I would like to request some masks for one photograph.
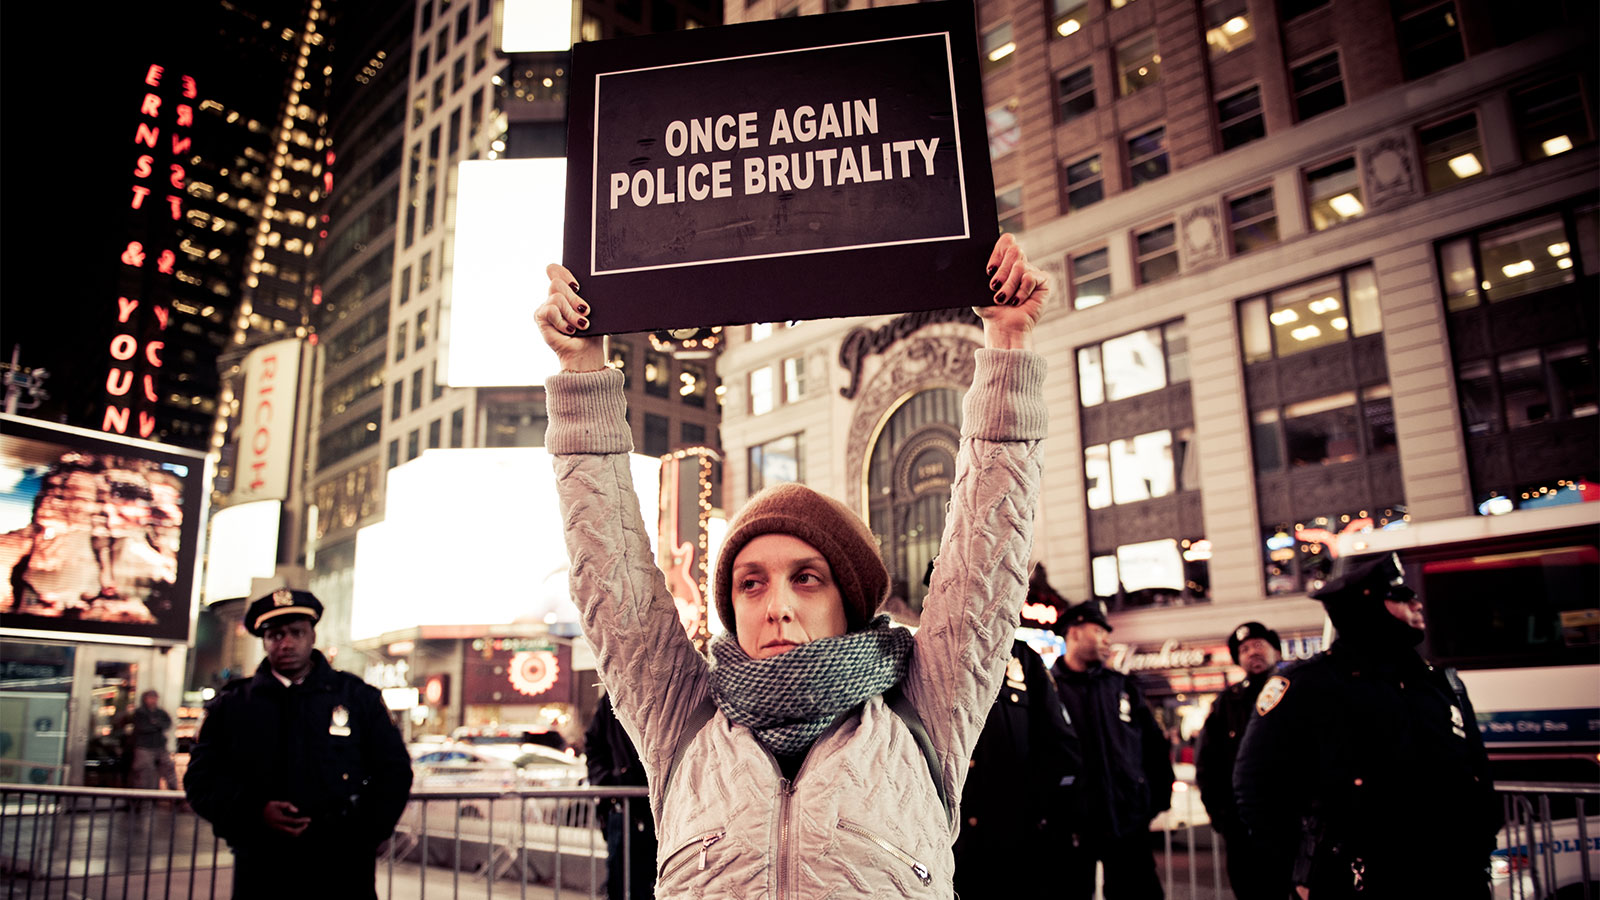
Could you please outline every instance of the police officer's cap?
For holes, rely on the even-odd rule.
[[[1273,648],[1281,653],[1281,641],[1278,633],[1259,622],[1251,621],[1243,624],[1235,629],[1228,639],[1228,647],[1232,658],[1235,664],[1239,664],[1240,654],[1240,648],[1245,641],[1256,639],[1262,639],[1271,644]]]
[[[1415,592],[1404,584],[1404,573],[1396,555],[1391,553],[1377,556],[1357,562],[1347,568],[1343,575],[1330,581],[1309,596],[1325,605],[1365,599],[1380,601],[1384,600],[1405,601],[1415,597]]]
[[[1104,606],[1101,601],[1091,599],[1069,607],[1061,613],[1058,625],[1059,633],[1064,634],[1071,627],[1078,624],[1088,622],[1097,624],[1109,631],[1113,631],[1112,627],[1106,617]]]
[[[323,606],[311,592],[280,588],[251,602],[244,618],[244,625],[252,635],[262,636],[267,627],[305,618],[315,625],[323,613]]]

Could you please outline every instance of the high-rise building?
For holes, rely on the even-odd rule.
[[[1255,618],[1278,627],[1299,651],[1319,643],[1323,610],[1305,596],[1326,578],[1341,532],[1438,526],[1578,500],[1598,490],[1595,299],[1600,245],[1596,205],[1594,10],[1581,4],[1334,0],[1058,0],[1041,3],[977,3],[987,124],[1000,222],[1055,279],[1054,300],[1034,338],[1049,364],[1051,423],[1036,550],[1054,586],[1073,600],[1102,598],[1136,669],[1196,656],[1213,682],[1228,669],[1225,636],[1239,622]],[[971,322],[931,320],[876,352],[861,335],[887,327],[883,317],[736,328],[721,359],[728,508],[772,480],[800,480],[846,500],[870,520],[895,578],[916,606],[925,561],[936,552],[944,512],[909,466],[954,432],[967,373],[918,364],[922,359],[962,359],[982,338]],[[729,21],[829,12],[858,4],[744,0],[726,5]]]

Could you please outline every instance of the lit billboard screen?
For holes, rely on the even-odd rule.
[[[195,571],[205,494],[206,461],[201,453],[146,442],[98,436],[93,432],[4,415],[0,423],[0,560],[7,578],[0,585],[0,634],[49,633],[135,643],[188,641],[193,620]]]

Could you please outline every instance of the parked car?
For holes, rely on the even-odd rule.
[[[1507,847],[1507,831],[1502,828],[1489,863],[1495,900],[1577,900],[1586,896],[1592,898],[1600,897],[1600,818],[1586,816],[1586,833],[1580,836],[1577,818],[1558,818],[1551,823],[1550,841],[1545,841],[1537,835],[1532,852],[1519,832],[1516,845]],[[1549,883],[1542,855],[1547,849],[1554,866],[1554,883]],[[1584,856],[1588,857],[1590,880],[1586,895],[1583,883]],[[1537,868],[1538,890],[1534,889]],[[1580,846],[1586,840],[1587,847]]]

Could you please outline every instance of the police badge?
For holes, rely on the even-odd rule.
[[[349,716],[348,710],[341,705],[337,705],[332,710],[329,734],[335,736],[350,736],[352,732],[348,726]]]
[[[274,591],[272,595],[272,600],[275,607],[283,607],[293,605],[294,599],[292,591],[286,588],[281,588]]]

